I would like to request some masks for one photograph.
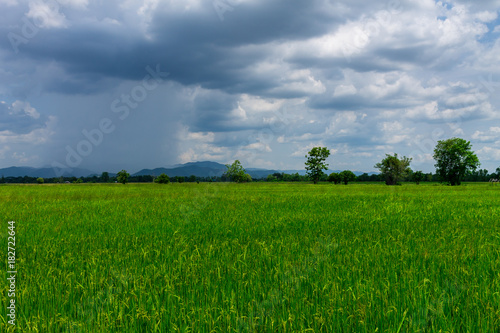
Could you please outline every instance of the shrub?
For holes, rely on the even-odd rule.
[[[162,184],[166,184],[170,183],[170,178],[165,174],[163,173],[155,179],[155,183]]]

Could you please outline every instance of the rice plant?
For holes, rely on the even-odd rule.
[[[492,332],[500,330],[500,190],[487,184],[469,184],[459,187],[423,185],[388,186],[355,184],[346,186],[277,183],[219,184],[107,184],[0,186],[1,248],[7,249],[7,221],[16,220],[17,258],[17,320],[15,328],[7,323],[7,281],[1,284],[0,331],[73,332],[432,332]]]

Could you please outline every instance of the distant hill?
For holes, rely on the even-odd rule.
[[[167,174],[170,177],[181,176],[188,177],[192,175],[199,177],[206,177],[221,176],[227,169],[224,164],[208,161],[204,161],[202,162],[191,162],[180,165],[174,166],[176,167],[148,169],[144,169],[132,175],[134,176],[147,175],[157,176],[163,173]],[[293,174],[298,173],[301,175],[306,175],[306,170],[280,170],[256,168],[244,168],[253,179],[266,178],[269,174],[282,173]],[[328,170],[327,173],[340,172],[343,170]],[[365,172],[352,171],[358,176]],[[369,175],[376,174],[370,171]]]
[[[225,165],[215,162],[204,161],[206,162],[192,162],[188,163],[172,168],[166,168],[144,169],[132,175],[134,176],[149,175],[157,176],[163,173],[167,174],[170,177],[179,176],[183,176],[188,177],[192,175],[199,177],[211,177],[216,176],[220,177],[227,169]]]
[[[34,177],[51,178],[60,177],[56,173],[53,168],[48,167],[44,168],[22,167],[10,167],[6,168],[0,169],[0,176],[7,177],[25,177],[23,176]],[[86,177],[90,175],[95,174],[95,172],[89,170],[78,168],[74,168],[65,170],[62,176],[67,177]]]
[[[163,173],[167,174],[169,177],[180,176],[188,177],[192,175],[199,177],[220,177],[227,169],[224,164],[208,161],[203,161],[199,162],[190,162],[165,168],[145,169],[141,170],[132,176],[150,175],[157,176]],[[0,169],[0,176],[9,177],[22,177],[26,176],[31,177],[54,178],[59,176],[53,168],[47,167],[42,168],[24,167],[9,167]],[[306,174],[306,170],[282,170],[255,168],[246,168],[246,171],[255,179],[266,178],[269,174],[280,173],[294,174],[298,172],[301,176]],[[63,177],[87,177],[95,175],[101,176],[97,173],[86,169],[76,168],[64,170]],[[334,172],[339,172],[342,170],[327,170],[327,174]],[[364,172],[353,171],[358,176]],[[115,174],[110,172],[109,175],[114,176]],[[370,171],[369,175],[376,174]]]

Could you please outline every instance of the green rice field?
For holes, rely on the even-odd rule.
[[[35,332],[500,332],[500,186],[470,183],[457,187],[430,184],[394,186],[357,184],[348,185],[277,183],[227,184],[223,183],[165,184],[0,185],[1,247],[4,254],[4,271],[7,278],[7,253],[8,221],[16,221],[16,327],[9,326],[7,314],[9,284],[5,278],[1,284],[0,332]]]

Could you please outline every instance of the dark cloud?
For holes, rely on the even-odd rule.
[[[498,35],[493,32],[498,23],[498,1],[451,1],[444,5],[434,1],[336,1],[328,0],[224,1],[227,11],[218,13],[212,0],[133,1],[66,1],[44,17],[35,11],[34,0],[27,0],[10,6],[0,4],[0,34],[9,38],[0,39],[0,99],[11,102],[0,106],[0,131],[8,131],[24,137],[1,138],[5,143],[23,141],[25,146],[11,146],[20,151],[8,157],[7,150],[0,150],[8,162],[30,154],[28,133],[39,131],[37,144],[45,143],[40,161],[64,160],[66,146],[76,147],[82,137],[82,130],[95,128],[103,118],[110,118],[116,127],[81,165],[95,170],[91,165],[153,167],[201,158],[214,158],[221,162],[258,152],[253,161],[276,163],[296,163],[296,152],[313,145],[327,144],[337,148],[345,163],[361,163],[362,158],[370,158],[370,150],[405,149],[413,144],[410,138],[428,135],[419,125],[442,127],[445,122],[460,120],[460,127],[446,134],[470,136],[476,132],[487,133],[489,124],[498,112],[497,86],[480,84],[482,75],[498,74]],[[129,107],[130,116],[123,122],[111,108],[113,101],[144,89],[143,80],[149,73],[148,66],[168,73],[154,89],[138,96],[137,107]],[[49,119],[53,119],[51,130],[45,130]],[[16,112],[12,110],[12,101],[18,101]],[[12,46],[14,33],[19,44]],[[284,123],[282,127],[275,126],[273,122]],[[358,154],[349,156],[349,149]]]

